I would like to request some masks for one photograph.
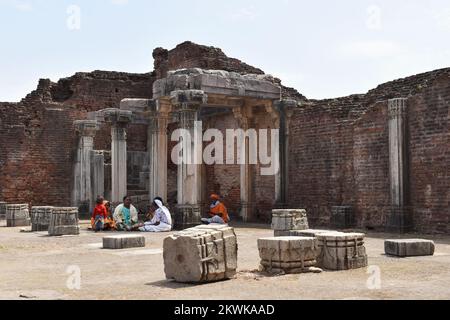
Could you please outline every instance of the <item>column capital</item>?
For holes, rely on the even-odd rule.
[[[74,126],[76,131],[80,136],[85,137],[95,137],[96,133],[99,129],[99,125],[97,121],[95,120],[77,120],[79,121],[74,121]]]
[[[171,93],[170,98],[171,104],[175,107],[175,111],[181,112],[184,111],[197,111],[202,105],[207,103],[208,97],[204,91],[200,90],[178,90]]]
[[[114,126],[119,126],[124,127],[128,125],[132,120],[133,119],[133,115],[131,111],[116,109],[110,108],[112,109],[108,109],[102,110],[105,120],[105,122],[112,124]]]
[[[408,99],[406,98],[394,98],[396,99],[392,99],[388,100],[388,104],[389,118],[392,119],[402,117],[406,115],[407,111],[407,103]]]
[[[294,110],[298,107],[298,103],[296,100],[290,99],[285,99],[277,101],[274,102],[274,106],[278,112],[285,113],[287,117],[288,116],[292,116]]]

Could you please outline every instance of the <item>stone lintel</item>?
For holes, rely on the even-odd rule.
[[[281,95],[281,87],[277,84],[272,76],[268,75],[258,75],[250,74],[242,75],[237,73],[218,70],[206,70],[195,68],[191,69],[183,69],[169,72],[167,78],[162,79],[155,81],[153,91],[155,99],[160,97],[167,96],[172,92],[178,90],[199,90],[203,91],[207,94],[216,94],[228,96],[243,97],[251,97],[259,99],[268,99],[273,100],[280,99]]]
[[[171,104],[175,107],[176,111],[192,110],[196,110],[202,105],[206,104],[208,97],[204,91],[198,90],[177,90],[170,93]]]

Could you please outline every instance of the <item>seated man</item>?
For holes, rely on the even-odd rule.
[[[127,196],[123,198],[123,203],[116,208],[113,216],[116,227],[116,230],[121,231],[132,231],[134,227],[138,222],[138,212],[136,208],[132,204],[131,197]]]
[[[159,197],[153,201],[151,211],[154,212],[153,216],[151,220],[143,224],[139,225],[139,231],[144,232],[168,232],[172,230],[172,218],[170,212],[168,208],[164,206],[163,200]]]
[[[214,194],[211,197],[212,202],[209,215],[212,217],[208,219],[202,219],[202,223],[207,224],[228,224],[229,222],[229,217],[227,209],[224,204],[220,202],[220,198],[218,195]]]

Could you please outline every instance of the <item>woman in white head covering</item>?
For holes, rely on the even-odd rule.
[[[143,224],[139,229],[140,231],[145,232],[168,232],[172,230],[172,218],[169,209],[165,207],[163,202],[161,198],[156,198],[153,202],[153,206],[156,210],[154,216],[152,220]]]

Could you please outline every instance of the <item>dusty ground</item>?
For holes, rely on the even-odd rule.
[[[0,299],[203,299],[260,299],[264,300],[283,299],[450,299],[450,237],[430,238],[436,241],[437,249],[435,257],[427,257],[400,259],[385,256],[383,240],[395,236],[383,234],[369,234],[366,243],[370,265],[379,267],[381,271],[381,290],[368,290],[367,283],[370,276],[367,269],[339,272],[325,272],[321,274],[307,274],[272,277],[264,277],[253,271],[258,268],[259,260],[256,240],[260,237],[272,236],[273,232],[267,226],[237,226],[239,245],[239,274],[235,280],[197,286],[178,284],[165,280],[162,252],[163,234],[147,234],[147,248],[113,251],[100,249],[103,234],[95,234],[87,231],[87,224],[83,223],[81,236],[50,238],[44,233],[21,233],[19,228],[11,228],[0,227]],[[73,265],[81,271],[81,290],[72,290],[66,285],[71,276],[67,272]],[[417,235],[408,236],[417,238]]]

